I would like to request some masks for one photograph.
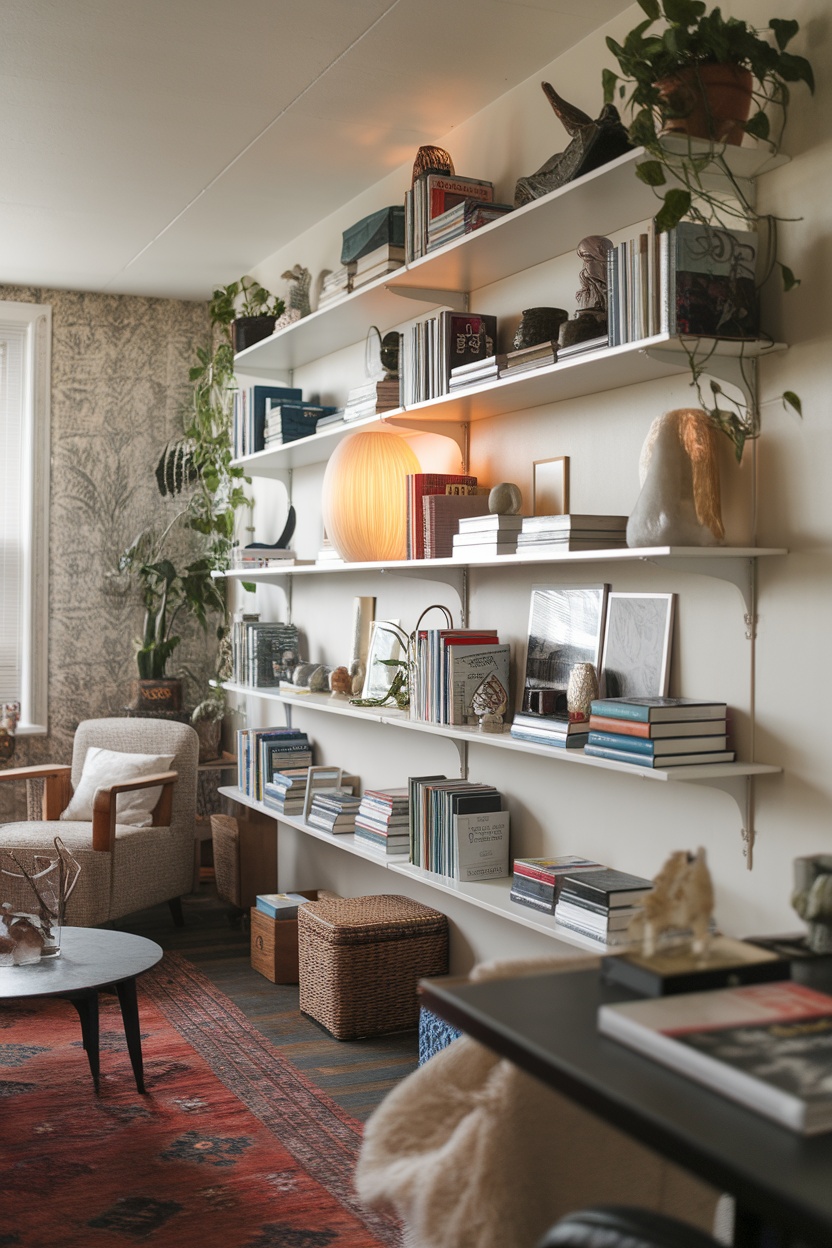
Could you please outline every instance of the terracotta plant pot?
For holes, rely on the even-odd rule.
[[[672,115],[666,118],[662,135],[680,134],[730,145],[741,145],[744,134],[744,124],[748,119],[752,97],[752,74],[744,67],[728,64],[705,64],[683,70],[679,74],[656,83],[664,106]]]

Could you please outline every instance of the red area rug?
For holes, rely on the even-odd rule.
[[[136,1092],[116,999],[101,996],[101,1094],[94,1093],[76,1014],[69,1002],[4,1003],[0,1015],[0,1248],[121,1248],[130,1243],[158,1248],[377,1248],[393,1248],[401,1242],[397,1224],[359,1204],[351,1179],[363,1128],[297,1071],[191,963],[170,953],[159,966],[139,980],[139,1003],[147,1096]]]

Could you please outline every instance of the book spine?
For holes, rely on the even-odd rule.
[[[652,768],[656,765],[656,761],[652,755],[640,754],[634,751],[615,749],[587,744],[584,748],[585,755],[627,764]]]
[[[649,718],[649,706],[640,706],[634,703],[627,704],[601,699],[595,699],[591,705],[591,714],[605,716],[611,718],[617,718],[647,722]]]

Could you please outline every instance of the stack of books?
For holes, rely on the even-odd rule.
[[[300,816],[303,812],[309,770],[308,766],[288,767],[281,771],[275,772],[271,780],[263,785],[263,801],[266,806],[279,814]]]
[[[495,629],[443,629],[420,629],[416,638],[410,695],[412,714],[426,722],[449,724],[475,724],[479,721],[472,705],[477,690],[487,679],[498,701],[508,702],[510,650],[508,643],[501,643]]]
[[[545,715],[526,712],[516,712],[512,721],[510,735],[514,738],[557,748],[578,749],[585,747],[589,738],[589,723],[587,719],[572,716],[568,713]]]
[[[507,353],[504,364],[500,369],[500,377],[511,376],[541,368],[554,363],[558,358],[558,343],[553,341],[547,341],[525,348],[517,349]]]
[[[352,288],[356,289],[394,270],[402,265],[405,259],[405,250],[403,246],[399,246],[387,242],[353,261],[354,273],[352,281]]]
[[[727,704],[719,702],[706,702],[693,699],[692,698],[615,698],[594,700],[590,707],[589,737],[584,751],[589,755],[644,767],[661,768],[689,765],[733,762],[735,754],[728,746]]]
[[[602,865],[592,860],[572,855],[564,855],[550,858],[518,858],[514,860],[512,885],[509,896],[512,901],[547,914],[553,914],[562,882],[565,876],[581,871],[599,869]]]
[[[303,396],[301,388],[257,384],[238,389],[233,393],[232,414],[232,452],[235,459],[262,451],[264,446],[267,409],[273,404],[285,402],[303,403]]]
[[[409,784],[411,819],[410,861],[423,869],[455,880],[472,882],[509,876],[509,813],[503,809],[503,796],[493,786],[462,780],[449,780],[443,776],[411,777]]]
[[[324,308],[328,304],[342,297],[353,289],[353,278],[355,271],[355,261],[324,274],[318,301],[318,309]]]
[[[260,546],[258,547],[235,547],[231,554],[231,567],[235,569],[251,569],[279,565],[290,565],[297,562],[296,552],[292,549],[287,549],[278,547]]]
[[[557,923],[608,945],[625,945],[633,943],[628,931],[632,919],[640,912],[644,899],[653,887],[651,880],[607,867],[594,870],[586,870],[563,876],[554,912]]]
[[[317,423],[316,428],[316,433],[320,433],[327,428],[343,423],[345,418],[345,408],[332,408],[331,413],[320,418]]]
[[[318,793],[312,799],[307,822],[318,829],[335,834],[353,833],[355,829],[355,818],[360,805],[361,799],[353,793],[351,788],[340,788],[327,793]]]
[[[244,794],[263,801],[265,784],[273,779],[275,772],[284,767],[308,767],[312,760],[311,746],[306,733],[298,729],[279,727],[281,728],[242,729],[237,731],[237,758],[238,786]]]
[[[490,513],[486,515],[460,519],[458,532],[453,539],[453,557],[468,562],[491,559],[498,556],[515,554],[523,520],[519,515],[502,515]]]
[[[427,228],[427,252],[432,251],[493,221],[512,211],[512,205],[484,202],[478,199],[466,198],[429,220]]]
[[[568,513],[561,515],[524,517],[517,543],[517,554],[536,558],[542,555],[585,550],[627,548],[626,534],[628,516],[584,515]]]
[[[279,921],[283,921],[297,919],[299,907],[310,899],[299,893],[281,893],[277,894],[256,895],[256,909],[269,917]]]
[[[299,643],[297,626],[289,623],[260,621],[258,613],[233,620],[231,632],[232,682],[259,688],[277,687],[299,663]],[[252,566],[267,565],[273,555],[273,548],[261,548],[253,553],[259,556],[259,562]],[[275,558],[282,560],[284,554],[294,560],[294,552],[278,552]],[[234,566],[249,566],[247,562]]]
[[[408,263],[427,253],[429,223],[452,208],[470,199],[483,203],[493,203],[493,182],[431,170],[427,170],[417,177],[411,189],[406,192],[404,203],[406,257]]]
[[[264,449],[269,449],[314,434],[321,419],[335,414],[337,410],[334,406],[300,402],[282,401],[271,406],[266,414],[264,430]]]
[[[435,558],[450,558],[453,554],[453,539],[457,535],[460,519],[488,515],[488,494],[484,492],[467,494],[433,494],[423,496],[424,557],[428,559]]]
[[[372,380],[350,390],[343,416],[344,421],[356,420],[398,408],[399,404],[400,387],[398,378],[391,379]]]
[[[427,498],[434,495],[459,496],[475,495],[477,491],[477,477],[465,474],[431,473],[413,473],[406,476],[406,510],[407,528],[406,555],[408,559],[422,559],[426,557],[425,546],[425,534],[424,505]]]
[[[591,338],[582,340],[565,347],[558,347],[558,361],[562,362],[570,358],[588,353],[609,346],[609,336],[605,333]]]
[[[502,367],[507,357],[504,353],[485,357],[466,364],[457,365],[452,368],[449,376],[448,389],[450,393],[484,382],[496,380],[500,375]]]
[[[404,855],[408,853],[410,839],[409,828],[409,795],[407,787],[366,790],[353,819],[356,839],[368,843],[386,855]]]
[[[495,355],[497,319],[493,314],[459,313],[447,310],[412,325],[403,336],[400,369],[402,381],[402,406],[409,407],[448,393],[451,373],[461,366],[480,362]]]

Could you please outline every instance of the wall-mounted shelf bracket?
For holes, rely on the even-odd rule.
[[[383,417],[383,423],[427,434],[436,434],[450,438],[455,442],[459,449],[462,459],[466,460],[468,443],[468,426],[462,423],[454,422],[420,420],[417,416],[409,418],[405,415],[391,417]]]
[[[735,586],[742,597],[745,609],[744,621],[748,627],[757,618],[755,612],[756,600],[754,566],[754,560],[741,558],[725,558],[715,557],[710,560],[707,556],[696,559],[676,559],[671,555],[655,563],[662,568],[685,573],[702,575],[725,581]],[[649,558],[644,562],[652,562]]]
[[[727,776],[723,778],[711,778],[704,780],[691,779],[688,783],[701,784],[723,791],[735,802],[740,813],[741,825],[740,829],[742,844],[747,870],[753,870],[753,853],[756,831],[754,825],[754,775],[745,776]]]
[[[401,567],[390,566],[381,570],[381,575],[399,576],[414,579],[428,580],[432,582],[446,584],[455,591],[461,602],[465,601],[466,575],[467,569],[443,567],[433,568],[429,566],[420,566],[419,560],[409,564],[402,563]]]
[[[437,306],[444,306],[461,313],[469,311],[469,293],[464,291],[442,290],[433,288],[409,287],[388,285],[386,289],[393,294]]]

